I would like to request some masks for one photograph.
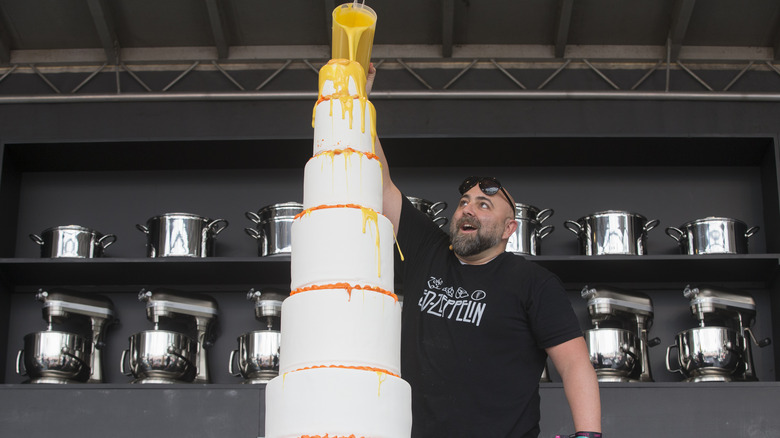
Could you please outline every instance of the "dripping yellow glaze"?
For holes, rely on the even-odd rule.
[[[387,373],[382,372],[380,371],[376,371],[378,378],[378,396],[381,396],[381,386],[383,382],[387,379]]]
[[[372,153],[375,153],[376,125],[376,112],[373,105],[366,96],[366,77],[362,66],[356,62],[344,59],[333,59],[320,69],[319,78],[318,99],[315,105],[312,116],[312,124],[314,128],[317,106],[328,99],[330,106],[329,116],[333,118],[333,100],[337,99],[341,103],[342,119],[349,117],[349,128],[352,129],[353,125],[354,100],[358,99],[361,109],[361,132],[365,132],[366,122],[366,113],[368,113],[370,121],[369,125],[372,144]],[[323,89],[328,80],[332,83],[334,90],[332,94],[323,95]],[[349,90],[350,77],[355,82],[357,94],[351,94]]]

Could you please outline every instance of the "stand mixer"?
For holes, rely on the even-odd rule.
[[[216,322],[218,315],[218,305],[214,299],[205,295],[187,294],[166,290],[149,291],[141,290],[138,296],[139,301],[146,302],[146,318],[154,324],[154,329],[138,333],[130,337],[130,349],[123,352],[121,364],[123,374],[130,375],[125,369],[126,357],[130,352],[130,369],[135,379],[133,383],[210,383],[207,349],[213,344],[216,337]]]
[[[25,349],[20,351],[17,357],[17,373],[31,376],[30,383],[68,383],[75,382],[98,383],[104,382],[103,363],[103,352],[105,345],[105,333],[107,328],[118,321],[115,317],[114,305],[110,299],[97,295],[85,295],[63,290],[39,291],[35,296],[38,301],[43,302],[42,315],[47,324],[46,331],[25,335]],[[55,330],[55,325],[60,326],[61,330]]]
[[[659,338],[648,339],[648,332],[652,324],[654,314],[652,300],[646,295],[636,292],[631,292],[609,287],[592,288],[586,285],[581,292],[581,296],[587,300],[587,307],[594,329],[585,331],[585,338],[588,345],[589,353],[599,381],[604,382],[627,382],[631,381],[652,382],[653,378],[649,364],[649,348],[661,343]]]
[[[667,348],[667,369],[672,372],[680,372],[691,382],[718,381],[757,381],[752,354],[751,342],[760,347],[764,347],[772,343],[769,338],[757,341],[750,327],[754,322],[756,314],[756,305],[752,297],[744,293],[705,286],[694,287],[687,285],[683,292],[684,297],[688,299],[690,310],[699,327],[677,333],[676,344]],[[673,369],[670,365],[670,350],[675,347],[679,349],[678,360],[680,369]]]
[[[283,302],[287,294],[271,289],[260,291],[252,289],[247,294],[247,300],[254,301],[255,319],[264,325],[263,329],[245,333],[238,338],[239,349],[231,351],[229,362],[229,371],[234,377],[244,376],[244,383],[266,383],[278,375],[279,370],[281,315]],[[238,365],[239,372],[234,372],[234,364]]]

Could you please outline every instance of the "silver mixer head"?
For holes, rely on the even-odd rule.
[[[253,288],[247,294],[247,299],[255,302],[255,319],[261,322],[264,322],[268,330],[280,330],[281,322],[282,304],[287,295],[275,289],[267,289],[260,291]]]
[[[708,315],[718,314],[739,318],[740,322],[749,326],[756,314],[756,307],[754,299],[750,296],[746,294],[722,289],[718,289],[708,286],[702,286],[694,287],[687,285],[683,292],[684,297],[690,300],[690,308],[693,315],[702,325]]]
[[[146,302],[146,313],[148,319],[157,325],[161,318],[169,318],[173,319],[182,316],[189,316],[199,320],[212,320],[217,318],[218,314],[218,304],[213,298],[204,295],[188,294],[187,295],[179,294],[169,291],[150,291],[143,289],[139,292],[138,297],[139,301]]]
[[[49,324],[62,322],[65,319],[75,316],[84,316],[92,319],[111,320],[115,319],[115,311],[113,303],[109,298],[96,295],[86,295],[68,291],[55,290],[47,291],[40,289],[36,295],[36,299],[44,303],[42,311],[44,320]]]
[[[645,319],[653,319],[653,307],[652,300],[647,296],[637,292],[621,290],[616,288],[606,287],[601,287],[595,288],[585,285],[581,291],[581,296],[588,300],[587,305],[590,316],[594,322],[601,321],[617,317],[629,317]]]
[[[280,317],[282,310],[282,303],[287,296],[280,291],[269,289],[263,291],[255,290],[253,287],[247,294],[247,299],[255,302],[255,313],[258,320],[268,317]]]

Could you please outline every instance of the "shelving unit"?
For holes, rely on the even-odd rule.
[[[62,400],[79,399],[81,411],[98,418],[93,432],[118,436],[114,411],[133,412],[141,404],[151,431],[156,424],[195,426],[214,408],[220,424],[233,423],[232,436],[263,436],[263,387],[243,385],[227,372],[227,361],[239,335],[258,327],[245,292],[251,288],[285,288],[289,283],[289,257],[258,258],[255,242],[242,231],[251,224],[243,214],[273,203],[300,200],[304,165],[311,153],[308,123],[288,124],[310,114],[311,103],[169,102],[163,103],[0,106],[1,173],[0,187],[0,323],[0,410],[7,412],[42,411],[52,427],[72,425],[73,407]],[[780,313],[780,287],[777,282],[780,248],[779,149],[775,121],[780,119],[780,109],[757,103],[668,102],[396,101],[392,99],[375,102],[382,121],[382,139],[396,182],[406,194],[455,205],[457,185],[466,174],[495,174],[520,201],[556,211],[549,221],[557,229],[542,241],[542,254],[532,259],[558,275],[566,286],[583,328],[588,320],[578,291],[586,284],[608,284],[645,292],[653,298],[657,316],[650,334],[662,338],[662,345],[651,350],[653,384],[602,384],[606,429],[622,431],[637,427],[637,437],[672,429],[676,421],[694,421],[704,426],[696,432],[719,433],[718,423],[704,413],[668,409],[701,400],[740,400],[738,431],[757,418],[767,430],[780,430],[768,403],[780,393],[780,325],[772,320]],[[140,289],[159,287],[211,293],[220,304],[220,333],[210,357],[213,385],[134,386],[117,369],[128,335],[150,328],[136,295]],[[44,329],[34,291],[53,286],[109,295],[117,306],[121,324],[108,332],[107,383],[102,385],[30,386],[14,371],[16,356],[24,334]],[[755,336],[773,338],[773,346],[754,350],[760,381],[720,385],[683,383],[680,376],[665,371],[663,347],[674,343],[674,334],[694,324],[681,291],[687,283],[712,283],[751,292],[759,306]],[[218,236],[217,257],[206,259],[149,259],[144,256],[145,236],[134,227],[155,214],[179,210],[230,220],[230,226]],[[562,227],[563,221],[606,209],[628,209],[662,222],[648,234],[648,256],[578,256],[575,236]],[[680,254],[662,229],[714,214],[735,217],[761,229],[750,241],[751,254],[698,257]],[[120,237],[103,258],[90,260],[41,259],[26,235],[72,221]],[[542,384],[544,436],[570,430],[561,383]],[[0,435],[17,432],[32,422],[24,416],[0,424]],[[192,409],[172,418],[158,402],[162,396]],[[203,436],[220,436],[229,429],[202,425]],[[642,398],[641,409],[628,401]],[[734,118],[723,124],[722,113]]]

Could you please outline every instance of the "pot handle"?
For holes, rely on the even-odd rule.
[[[683,231],[675,227],[669,226],[671,227],[667,227],[665,231],[668,236],[672,238],[679,243],[685,234]],[[676,237],[673,233],[677,234]]]
[[[550,217],[554,215],[554,210],[550,208],[546,208],[548,209],[543,209],[538,212],[536,216],[536,219],[540,224]]]
[[[150,233],[148,228],[145,226],[140,224],[136,224],[136,228],[140,231],[148,235]]]
[[[97,243],[102,246],[103,250],[104,249],[116,242],[117,238],[117,236],[113,234],[108,234],[98,239]]]
[[[569,220],[565,220],[567,221],[564,221],[564,227],[576,235],[579,235],[582,230],[582,226],[578,223],[574,221]]]
[[[554,231],[554,226],[550,225],[548,225],[541,228],[537,231],[537,235],[539,239],[542,239],[547,236]]]
[[[24,366],[23,361],[22,359],[24,354],[24,349],[20,349],[17,354],[16,365],[16,370],[17,374],[24,376],[28,375],[27,374],[27,370]]]
[[[439,229],[440,228],[447,224],[448,220],[446,217],[437,217],[433,219],[433,222],[438,225]]]
[[[244,229],[247,234],[251,237],[257,240],[262,239],[264,239],[264,233],[254,228],[253,228],[248,227]]]
[[[448,206],[448,204],[444,201],[440,201],[433,204],[429,207],[429,214],[432,216],[436,216],[440,213],[444,211]]]
[[[207,227],[213,234],[215,236],[224,230],[230,223],[225,219],[216,219],[208,224]]]
[[[258,225],[261,221],[260,217],[254,212],[250,211],[246,211],[248,212],[245,212],[245,215],[248,219]]]
[[[756,226],[749,228],[745,233],[745,237],[748,238],[755,234],[756,233],[760,230],[760,227]]]
[[[682,369],[681,365],[679,368],[673,370],[670,366],[669,362],[670,358],[670,353],[672,348],[678,348],[677,344],[675,344],[667,347],[665,364],[668,371],[674,373],[674,372],[678,372],[682,373]],[[678,363],[679,365],[679,360]]]
[[[30,234],[29,236],[32,241],[39,245],[43,246],[44,244],[44,243],[43,239],[39,236],[35,234]]]
[[[236,353],[239,351],[237,350],[232,350],[230,356],[229,361],[229,365],[228,369],[230,374],[235,377],[238,377],[242,375],[240,373],[236,373],[235,374],[233,365],[234,365]]]
[[[129,349],[125,349],[122,353],[120,361],[120,371],[123,375],[130,376],[133,374],[131,372],[127,372],[125,368],[125,364],[127,360],[126,361],[128,352],[129,354]]]
[[[660,220],[656,219],[649,221],[645,224],[644,229],[645,232],[647,232],[651,230],[657,226],[660,222]]]

